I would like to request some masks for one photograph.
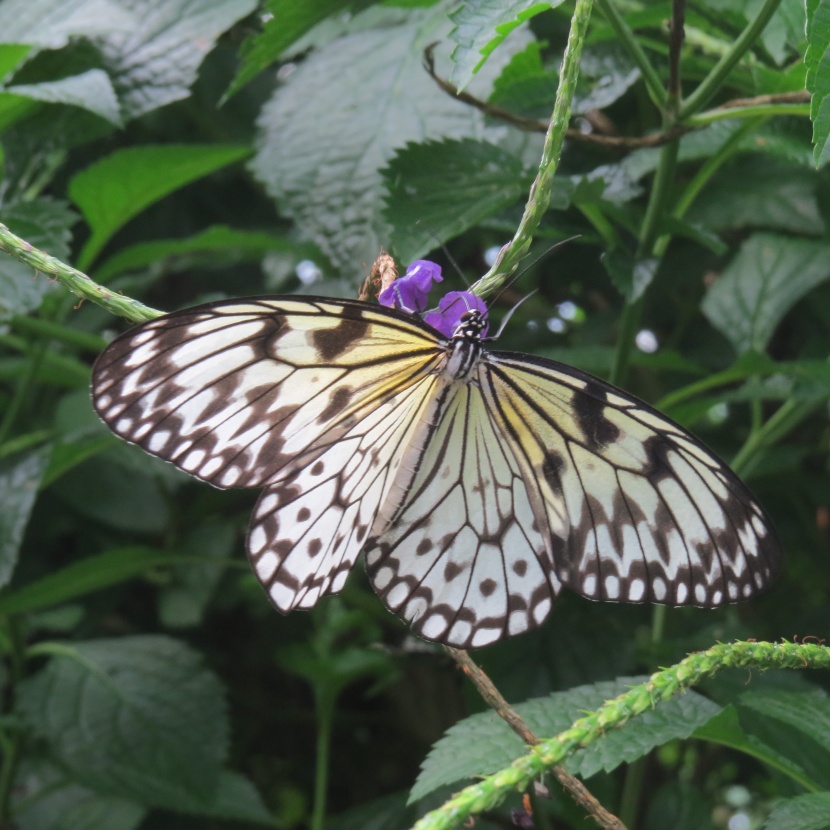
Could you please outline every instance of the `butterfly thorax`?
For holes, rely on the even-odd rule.
[[[487,323],[483,315],[478,310],[470,310],[462,315],[460,322],[451,338],[449,359],[443,372],[454,380],[467,381],[471,375],[482,353],[481,337]]]

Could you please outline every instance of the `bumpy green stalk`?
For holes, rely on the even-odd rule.
[[[689,688],[724,668],[736,667],[805,669],[830,669],[830,648],[815,644],[752,642],[736,642],[731,644],[719,644],[705,651],[692,654],[676,665],[653,674],[648,681],[605,703],[597,710],[578,720],[567,730],[535,747],[508,767],[461,791],[439,808],[425,815],[412,830],[448,830],[459,826],[471,816],[496,807],[511,792],[524,790],[551,767],[562,762],[571,753],[598,740],[605,732],[622,725],[630,718],[651,709],[661,701]]]
[[[570,117],[572,103],[578,77],[580,57],[588,26],[593,0],[577,0],[559,78],[559,83],[552,116],[546,135],[542,157],[538,173],[531,187],[529,197],[522,217],[514,237],[501,251],[493,266],[470,290],[480,296],[486,296],[499,289],[515,271],[528,252],[535,232],[544,214],[548,210],[553,181],[561,153]]]
[[[143,322],[160,316],[163,312],[146,306],[133,299],[114,293],[91,280],[88,276],[40,250],[15,235],[4,225],[0,224],[0,249],[20,261],[31,266],[37,272],[41,272],[55,279],[70,291],[82,299],[88,299],[116,315],[124,317],[133,322]]]

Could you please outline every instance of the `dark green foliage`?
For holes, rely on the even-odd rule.
[[[152,830],[267,826],[393,829],[408,826],[476,776],[507,767],[526,747],[483,704],[440,648],[417,641],[381,606],[357,567],[342,595],[286,617],[275,614],[244,559],[244,531],[255,493],[213,490],[114,438],[93,413],[87,393],[92,359],[124,324],[13,258],[0,253],[0,716],[0,821],[27,830]],[[108,289],[165,311],[220,297],[292,292],[353,297],[382,245],[404,265],[427,254],[443,263],[446,289],[464,287],[439,246],[443,242],[469,282],[482,276],[486,251],[503,246],[514,233],[538,165],[574,3],[327,0],[164,0],[0,0],[0,135],[3,179],[0,221],[32,245],[83,270]],[[492,307],[496,318],[535,289],[509,321],[497,348],[537,353],[609,377],[681,421],[738,467],[774,519],[786,553],[785,573],[766,597],[715,612],[595,604],[563,594],[543,629],[474,656],[540,737],[550,737],[645,674],[721,640],[830,637],[830,498],[827,409],[830,398],[830,183],[825,167],[830,129],[830,1],[785,0],[727,73],[710,73],[771,2],[689,3],[680,66],[680,130],[660,147],[649,138],[670,126],[668,20],[672,4],[596,0],[564,153],[529,267]],[[632,720],[568,761],[609,811],[620,811],[630,828],[708,830],[740,813],[769,830],[830,827],[830,716],[826,676],[733,670]],[[435,41],[435,71],[471,95],[542,126],[520,130],[439,90],[422,66],[423,50]],[[584,828],[585,814],[548,778],[552,798],[533,797],[537,827]],[[476,827],[504,827],[522,805],[518,793]],[[656,353],[640,352],[633,338],[645,328],[657,337]],[[309,288],[300,279],[302,260],[312,260],[320,274]],[[721,112],[718,105],[750,97],[756,102]],[[685,111],[702,81],[707,100]]]

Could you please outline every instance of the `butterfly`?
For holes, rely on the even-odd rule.
[[[246,547],[256,575],[279,612],[312,607],[322,595],[338,593],[362,550],[371,583],[389,609],[405,619],[420,637],[461,648],[482,646],[541,625],[563,586],[593,600],[711,607],[748,598],[768,586],[781,566],[781,551],[765,511],[731,470],[687,431],[635,397],[581,371],[540,357],[485,348],[486,317],[480,307],[467,307],[447,334],[400,310],[347,299],[280,296],[218,301],[172,313],[135,327],[111,342],[93,369],[93,403],[100,416],[116,434],[218,488],[263,488],[250,521]]]

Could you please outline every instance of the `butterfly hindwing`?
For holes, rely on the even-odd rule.
[[[369,541],[365,557],[371,581],[390,609],[406,619],[421,636],[462,648],[479,646],[538,627],[547,615],[559,585],[536,526],[521,473],[489,415],[476,384],[450,383],[428,419],[431,427],[412,448],[405,467],[416,471],[404,488],[405,495],[397,511],[378,517],[377,537]]]
[[[295,607],[312,607],[320,596],[341,590],[349,570],[365,544],[381,504],[387,501],[422,409],[429,398],[434,378],[429,376],[386,400],[325,447],[297,463],[290,475],[268,486],[259,499],[250,524],[247,548],[254,570],[275,606],[284,614]]]

